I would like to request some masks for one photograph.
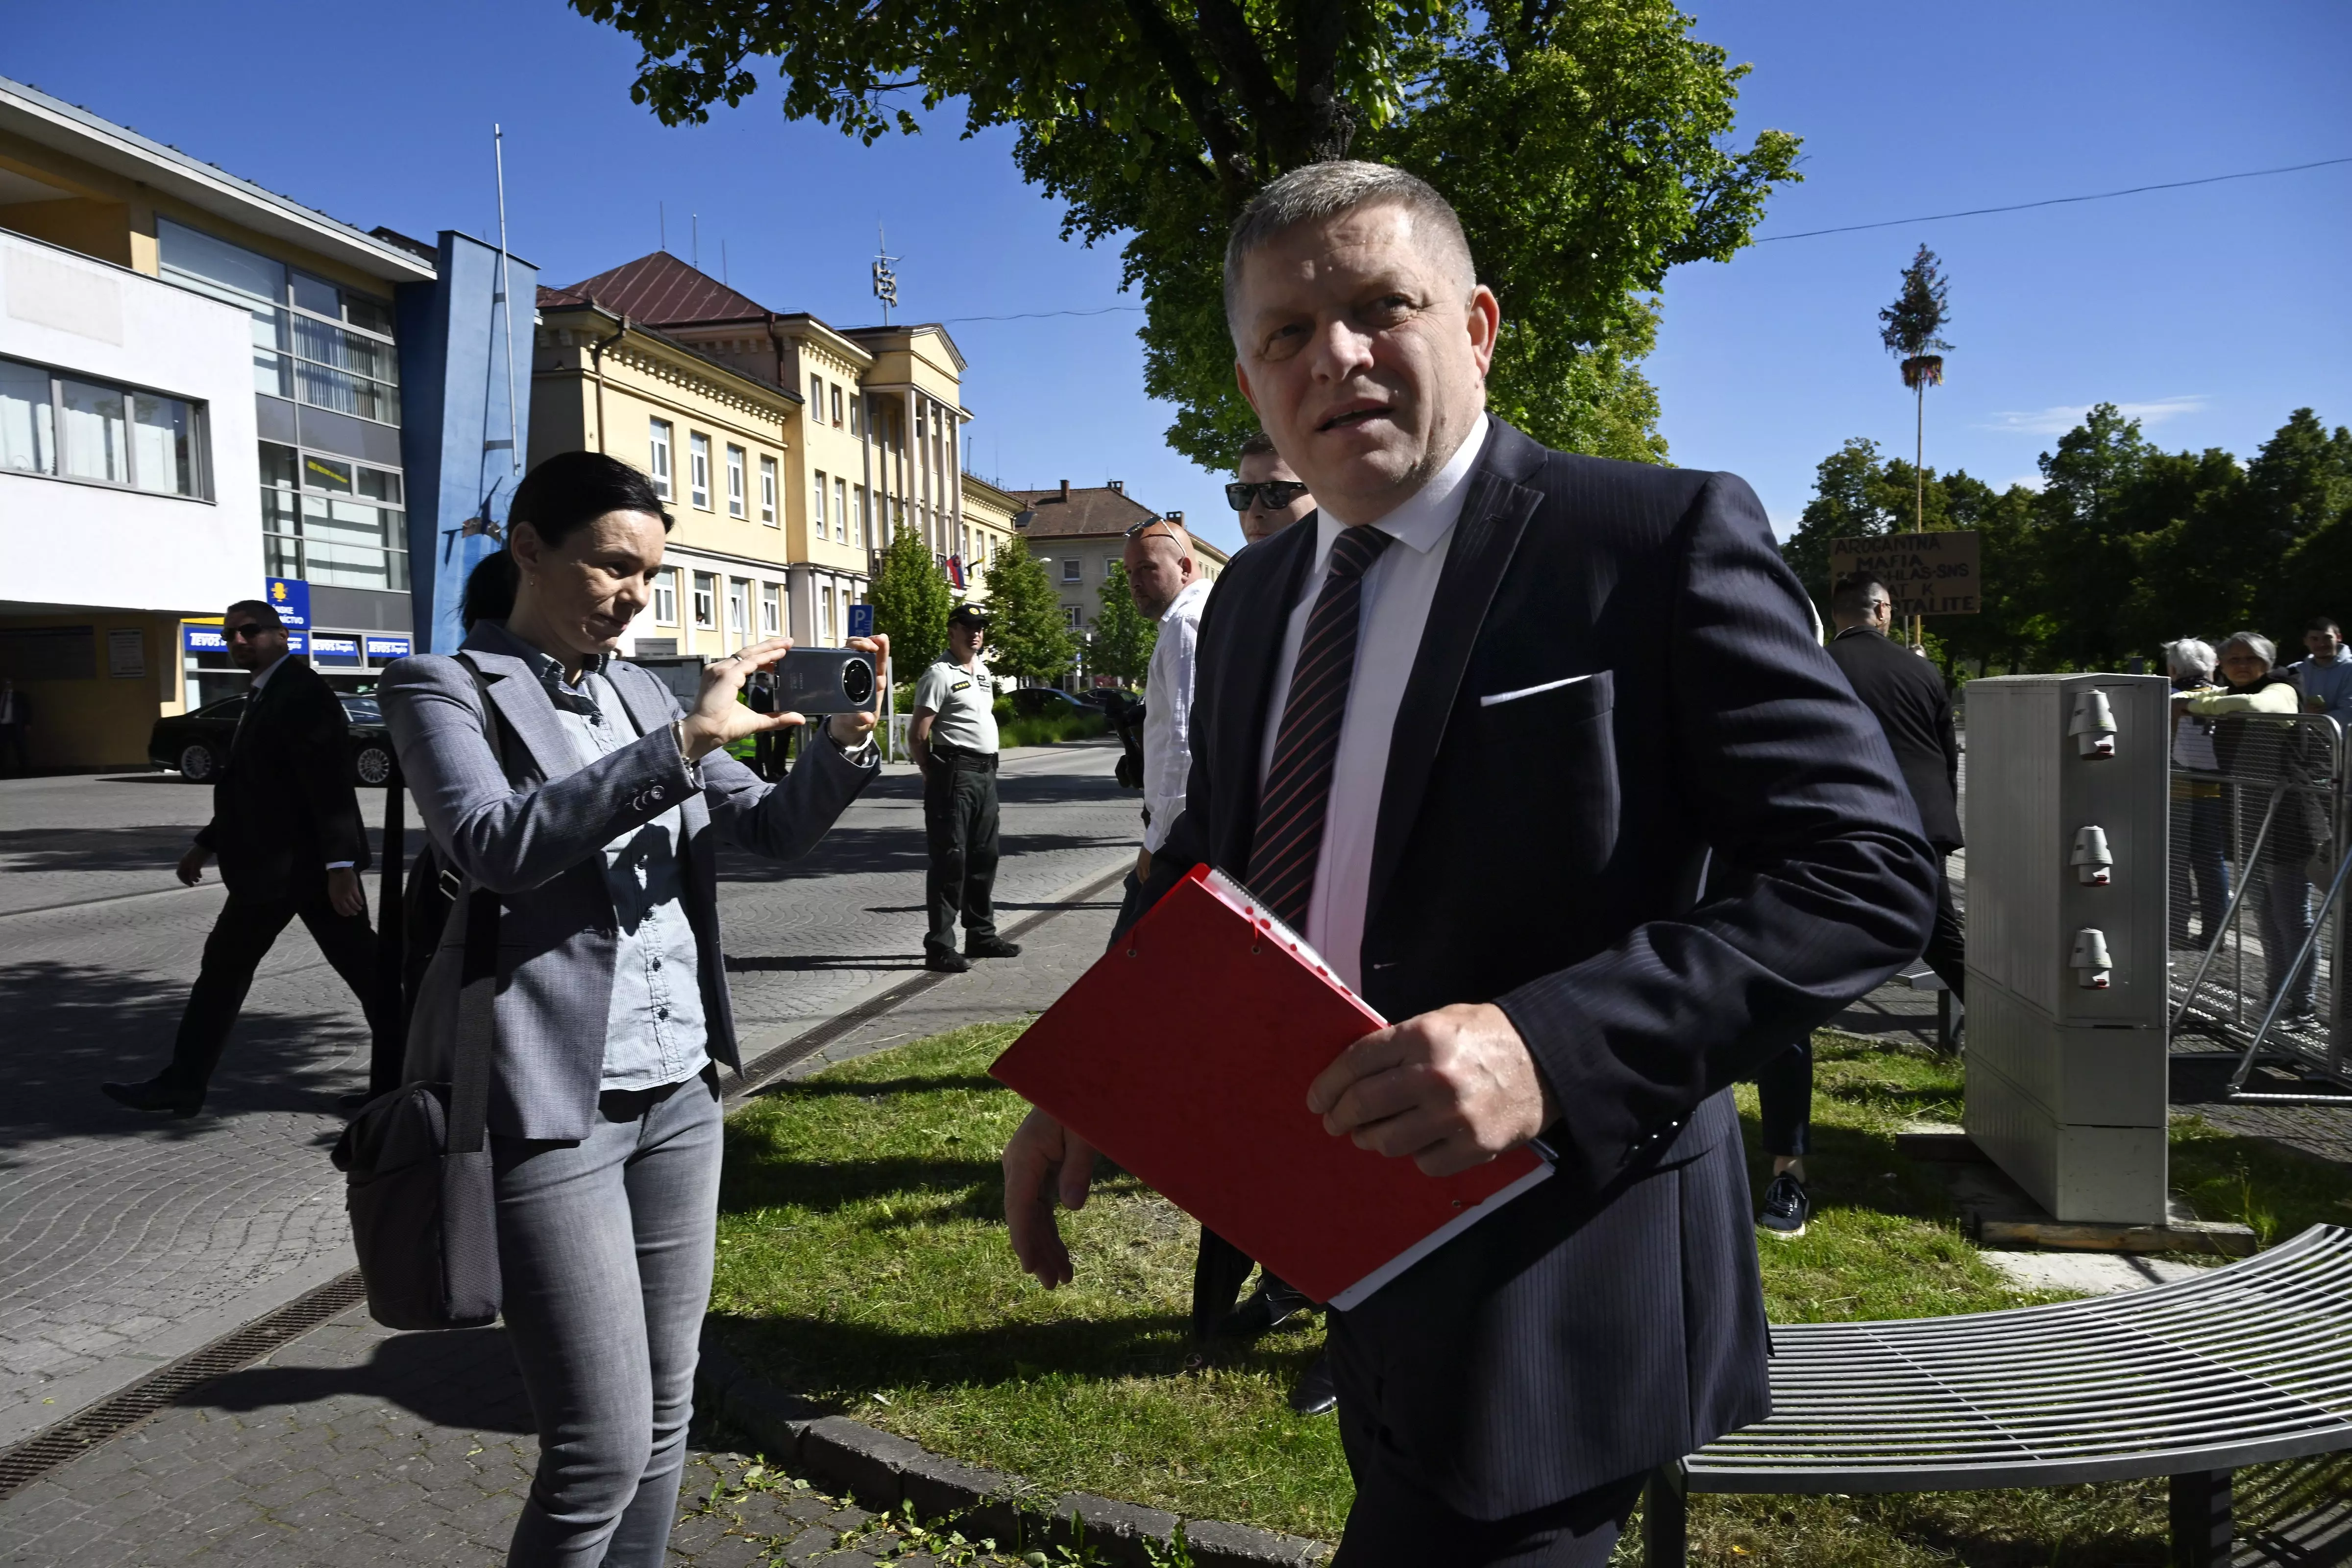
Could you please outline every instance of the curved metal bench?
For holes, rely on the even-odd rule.
[[[2232,1536],[2231,1473],[2240,1467],[2352,1448],[2352,1230],[2320,1225],[2266,1252],[2190,1279],[2116,1296],[1937,1319],[1774,1325],[1773,1415],[1652,1476],[1643,1511],[1648,1568],[1678,1568],[1685,1562],[1686,1492],[1823,1494],[1964,1490],[2168,1476],[2174,1563],[2190,1568],[2227,1563]]]

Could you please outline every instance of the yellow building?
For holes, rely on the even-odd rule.
[[[1026,505],[1016,497],[971,473],[961,475],[964,526],[970,536],[966,592],[959,597],[982,600],[986,597],[985,570],[1003,552],[1020,548],[1020,537],[1014,521]]]
[[[570,286],[541,291],[540,359],[535,361],[531,459],[569,448],[606,449],[670,484],[678,525],[670,545],[677,601],[658,597],[626,644],[634,653],[707,655],[740,646],[731,609],[739,587],[747,600],[747,636],[761,635],[774,597],[776,627],[803,643],[837,645],[846,638],[850,607],[864,601],[879,554],[901,527],[919,528],[944,573],[967,584],[958,597],[980,594],[977,565],[1012,539],[1012,497],[989,486],[975,516],[966,503],[974,482],[961,474],[960,380],[968,364],[945,329],[936,324],[836,329],[807,313],[777,313],[662,251]],[[696,463],[710,465],[709,505],[697,504]],[[744,514],[735,512],[735,464],[740,461],[747,497]],[[710,588],[707,622],[696,584]]]

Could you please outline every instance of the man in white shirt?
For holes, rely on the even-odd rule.
[[[1739,1128],[1727,1086],[1919,952],[1933,917],[1932,855],[1882,731],[1819,643],[1759,503],[1736,476],[1552,452],[1484,412],[1501,316],[1450,205],[1419,179],[1382,165],[1334,161],[1293,170],[1254,197],[1230,236],[1223,284],[1240,384],[1275,443],[1321,503],[1318,515],[1236,555],[1202,618],[1187,800],[1144,892],[1156,899],[1200,861],[1237,878],[1391,1024],[1349,1045],[1299,1098],[1327,1134],[1445,1176],[1532,1144],[1551,1174],[1327,1322],[1341,1437],[1357,1493],[1332,1568],[1600,1568],[1648,1477],[1769,1410],[1769,1347]],[[1034,1111],[1005,1150],[1007,1225],[1021,1265],[1048,1287],[1072,1278],[1052,1207],[1084,1202],[1093,1151],[1047,1114]]]
[[[1181,810],[1191,762],[1189,723],[1192,696],[1194,647],[1201,611],[1212,585],[1203,578],[1188,533],[1180,523],[1158,517],[1138,528],[1127,539],[1123,556],[1130,593],[1139,612],[1157,622],[1156,640],[1148,672],[1143,737],[1145,830],[1135,881],[1150,877],[1151,853],[1159,848]]]
[[[972,959],[1017,957],[1022,948],[997,933],[992,891],[1000,855],[998,785],[999,737],[993,713],[994,685],[982,657],[990,619],[979,606],[958,605],[948,619],[949,648],[917,679],[908,745],[924,781],[925,821],[929,865],[926,886],[930,925],[924,943],[927,967],[944,973],[967,972]],[[964,933],[963,950],[954,946],[959,921]]]

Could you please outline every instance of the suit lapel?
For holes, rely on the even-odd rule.
[[[605,674],[623,700],[639,736],[648,735],[673,719],[674,700],[669,689],[636,666],[614,660],[606,665]]]
[[[1367,929],[1393,873],[1421,806],[1431,770],[1450,723],[1460,683],[1500,580],[1542,496],[1540,492],[1515,482],[1528,457],[1541,451],[1517,432],[1497,423],[1494,439],[1472,478],[1400,707],[1400,715],[1444,714],[1444,724],[1399,723],[1393,734],[1381,796],[1366,903]]]
[[[530,665],[520,658],[469,644],[465,651],[483,676],[489,699],[511,733],[530,755],[541,779],[551,780],[567,776],[578,768],[578,756],[548,696]]]
[[[1217,720],[1217,742],[1228,760],[1223,771],[1239,786],[1232,793],[1227,841],[1211,847],[1223,857],[1219,862],[1234,874],[1242,874],[1254,839],[1264,739],[1278,695],[1272,690],[1288,618],[1315,559],[1320,527],[1318,511],[1254,548],[1274,555],[1265,573],[1232,585],[1250,591],[1242,600],[1219,606],[1220,617],[1232,627],[1227,667],[1237,674],[1250,672],[1251,685],[1242,690],[1243,700]]]

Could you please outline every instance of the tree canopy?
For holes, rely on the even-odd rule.
[[[1948,319],[1947,300],[1948,282],[1940,273],[1940,259],[1923,244],[1903,275],[1902,287],[1895,303],[1879,310],[1882,343],[1897,360],[1908,360],[1953,348],[1937,334]]]
[[[938,657],[946,646],[947,621],[953,604],[949,588],[919,529],[901,526],[884,550],[869,591],[877,630],[888,636],[899,679],[910,678]]]
[[[1982,564],[1978,615],[1927,618],[1931,648],[2006,672],[2118,668],[2135,655],[2153,662],[2164,643],[2188,635],[2215,641],[2242,628],[2263,631],[2287,651],[2298,645],[2305,622],[2321,614],[2352,621],[2352,431],[2327,428],[2311,409],[2297,409],[2249,462],[2222,450],[2165,452],[2112,403],[2095,406],[2040,457],[2041,488],[2017,484],[2000,493],[1963,472],[1922,475],[1927,528],[1978,529]],[[1913,465],[1855,438],[1819,465],[1814,495],[1782,554],[1826,612],[1829,539],[1890,533],[1907,527]]]
[[[1157,622],[1142,614],[1134,602],[1124,563],[1113,566],[1098,591],[1101,606],[1088,641],[1088,673],[1113,676],[1123,685],[1140,685],[1148,670],[1157,637]]]
[[[1146,390],[1177,405],[1170,444],[1206,467],[1229,466],[1257,422],[1236,390],[1219,293],[1229,223],[1258,188],[1291,168],[1340,155],[1390,161],[1427,179],[1459,209],[1483,277],[1500,296],[1506,323],[1489,385],[1494,409],[1554,446],[1663,461],[1656,395],[1638,366],[1654,341],[1657,290],[1674,264],[1728,257],[1748,241],[1772,188],[1796,178],[1797,138],[1769,130],[1738,146],[1733,114],[1744,68],[1697,38],[1672,0],[1528,0],[1497,7],[1454,0],[1124,0],[1115,5],[1055,0],[571,0],[577,10],[633,37],[645,51],[632,95],[667,123],[696,122],[755,93],[763,68],[781,78],[782,111],[867,141],[920,129],[912,107],[962,103],[966,133],[1010,125],[1022,173],[1063,204],[1065,235],[1123,244],[1124,279],[1145,301]]]
[[[1076,658],[1077,642],[1069,628],[1044,562],[1019,547],[999,552],[986,567],[984,580],[992,624],[987,643],[989,663],[1000,673],[1030,679],[1052,682],[1068,669]]]

